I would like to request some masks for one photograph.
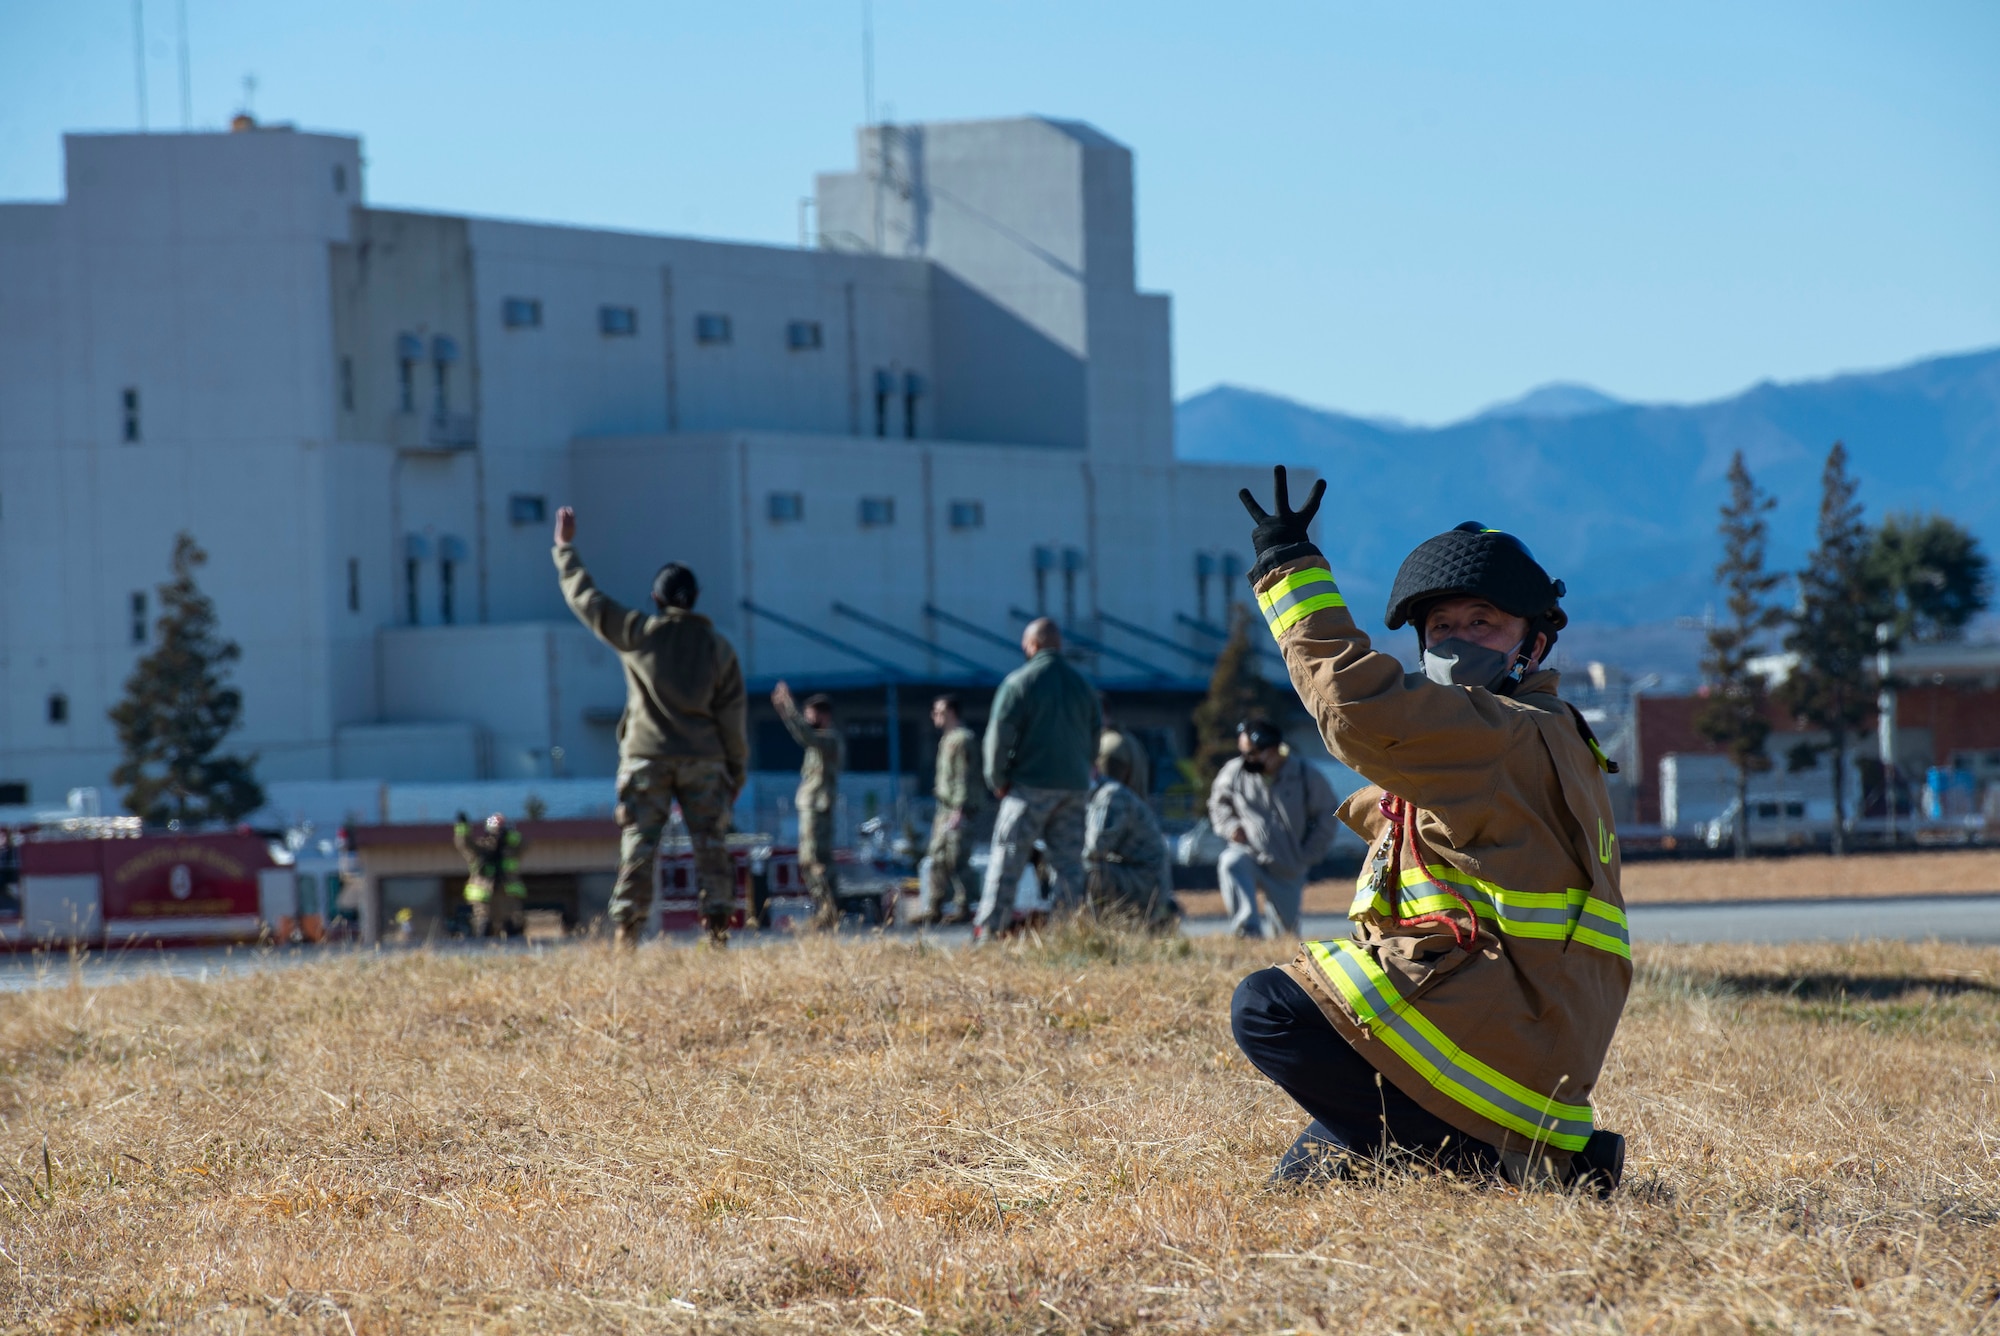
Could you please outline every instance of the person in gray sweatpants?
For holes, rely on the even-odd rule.
[[[1259,912],[1258,895],[1261,890],[1279,926],[1289,935],[1299,934],[1301,901],[1307,873],[1326,854],[1337,833],[1337,797],[1321,771],[1289,752],[1275,723],[1258,718],[1238,725],[1238,756],[1225,763],[1214,782],[1209,799],[1209,818],[1214,831],[1229,843],[1218,861],[1218,877],[1226,911],[1237,936],[1268,936],[1271,932]]]
[[[995,695],[983,743],[984,779],[1000,801],[980,906],[974,919],[975,941],[987,940],[1010,925],[1016,886],[1038,839],[1044,843],[1056,881],[1054,900],[1058,913],[1076,909],[1086,896],[1083,854],[1085,819],[1103,714],[1094,687],[1061,656],[1061,635],[1054,621],[1041,617],[1025,628],[1021,645],[1027,662],[1006,677]]]

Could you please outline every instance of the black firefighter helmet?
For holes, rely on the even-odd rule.
[[[1568,620],[1558,601],[1567,592],[1563,581],[1552,579],[1517,537],[1469,520],[1419,545],[1402,563],[1392,587],[1386,621],[1391,631],[1413,621],[1421,644],[1423,638],[1422,615],[1425,605],[1445,597],[1482,597],[1502,611],[1528,620],[1530,633],[1546,633],[1550,648]]]

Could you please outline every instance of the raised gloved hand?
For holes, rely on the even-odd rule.
[[[1324,479],[1317,480],[1302,509],[1295,511],[1290,507],[1286,468],[1281,465],[1274,467],[1275,514],[1265,511],[1246,487],[1238,495],[1255,523],[1252,536],[1255,558],[1248,577],[1253,584],[1279,565],[1305,557],[1323,555],[1308,537],[1309,526],[1318,511],[1326,486]]]

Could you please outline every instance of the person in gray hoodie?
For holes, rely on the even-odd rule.
[[[1337,833],[1337,797],[1323,773],[1288,750],[1275,723],[1257,718],[1238,725],[1238,756],[1222,766],[1209,795],[1209,818],[1215,833],[1229,843],[1218,861],[1218,875],[1225,906],[1237,936],[1269,935],[1258,909],[1258,893],[1261,888],[1280,927],[1289,934],[1298,936],[1302,895],[1308,870],[1325,856]]]

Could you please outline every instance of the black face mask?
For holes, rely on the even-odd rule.
[[[1255,755],[1242,756],[1241,769],[1246,772],[1253,773],[1262,773],[1265,768],[1261,758]]]
[[[1519,683],[1529,665],[1521,653],[1521,644],[1508,651],[1499,651],[1451,636],[1426,645],[1423,652],[1423,671],[1429,679],[1442,685],[1475,686],[1498,692],[1510,689]]]

